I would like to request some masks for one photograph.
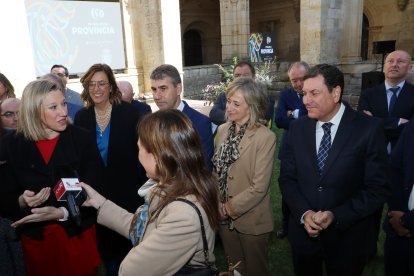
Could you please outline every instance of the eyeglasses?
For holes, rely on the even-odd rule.
[[[7,111],[5,112],[4,113],[0,115],[1,116],[8,118],[11,118],[15,116],[18,117],[19,113],[17,110],[17,112]]]
[[[67,77],[67,75],[62,73],[56,73],[54,74],[60,77],[60,78]]]
[[[89,82],[88,87],[89,90],[93,90],[97,85],[98,87],[98,88],[102,89],[106,87],[109,83],[107,82],[100,81],[102,82]]]

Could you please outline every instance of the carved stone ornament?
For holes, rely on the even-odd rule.
[[[409,2],[409,0],[397,0],[397,6],[399,11],[404,11],[406,8]]]

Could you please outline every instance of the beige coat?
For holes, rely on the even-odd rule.
[[[275,153],[276,137],[274,133],[265,126],[260,126],[259,128],[247,129],[238,147],[240,154],[240,158],[233,163],[229,169],[227,180],[229,200],[226,204],[226,208],[231,218],[234,219],[234,226],[240,233],[258,235],[273,231],[273,218],[270,197],[270,185]],[[229,127],[232,124],[228,122],[219,127],[216,139],[216,152],[222,143],[226,140]]]
[[[119,275],[138,275],[142,276],[167,275],[172,275],[176,272],[189,261],[193,265],[200,265],[204,264],[203,246],[199,218],[193,207],[186,203],[178,201],[174,201],[166,206],[161,212],[157,220],[146,225],[144,232],[139,244],[130,250],[130,251],[122,262],[119,271]],[[108,200],[100,207],[97,222],[115,231],[129,239],[129,233],[130,225],[133,215],[112,202]],[[209,224],[206,214],[201,206],[196,200],[194,196],[186,196],[185,198],[196,204],[202,214],[204,222],[209,249],[209,261],[214,262],[214,250],[215,234]],[[149,207],[150,213],[154,208],[157,198],[156,197]]]

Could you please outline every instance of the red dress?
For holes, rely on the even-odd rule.
[[[21,237],[23,248],[27,275],[31,275],[35,276],[42,275],[76,276],[85,275],[96,275],[97,271],[97,267],[102,263],[97,249],[95,225],[90,227],[79,234],[72,237],[69,237],[60,223],[56,222],[44,227],[42,240],[31,239],[23,234]],[[48,163],[59,138],[59,136],[51,140],[42,140],[35,143],[41,153],[46,164]]]

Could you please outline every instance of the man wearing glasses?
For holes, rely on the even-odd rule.
[[[18,125],[19,110],[20,104],[20,100],[16,98],[9,98],[1,102],[0,108],[1,112],[0,117],[2,126],[7,129],[16,129]]]
[[[72,90],[66,86],[69,78],[69,74],[68,70],[65,66],[56,64],[51,67],[51,68],[50,72],[60,77],[62,80],[66,90],[65,93],[66,101],[73,104],[78,105],[83,107],[84,105],[80,97],[80,94]]]

